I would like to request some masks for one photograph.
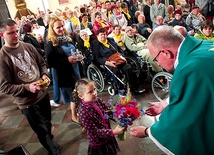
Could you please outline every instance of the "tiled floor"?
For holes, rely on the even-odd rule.
[[[29,126],[25,118],[20,111],[14,102],[13,98],[4,94],[0,94],[0,150],[8,151],[17,146],[21,144],[33,155],[47,155],[47,151],[42,147],[37,138],[35,134]],[[62,146],[61,155],[86,155],[87,153],[88,142],[86,136],[86,134],[81,132],[81,127],[75,124],[70,122],[70,110],[69,105],[63,105],[57,108],[52,108],[52,112],[53,134],[55,135],[54,140]],[[160,155],[164,153],[158,149],[152,141],[148,138],[143,139],[131,137],[128,129],[126,141],[120,142],[119,143],[121,150],[120,155],[135,155],[139,154],[144,155]],[[141,106],[146,110],[148,100],[155,100],[154,96],[151,91],[150,84],[145,81],[144,87],[146,88],[146,92],[134,96],[138,101]],[[134,122],[133,126],[144,125],[148,126],[155,122],[153,117],[143,116],[142,118]],[[98,95],[103,98],[106,102],[109,98],[109,94],[105,91]],[[51,98],[53,96],[52,89],[53,87],[49,87],[49,92]],[[112,123],[112,129],[116,125]]]

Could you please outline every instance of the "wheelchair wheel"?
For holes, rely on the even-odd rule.
[[[126,59],[128,64],[130,64],[133,71],[135,73],[137,77],[139,77],[141,68],[138,62],[134,57],[130,56],[125,56]]]
[[[170,86],[172,78],[172,74],[165,72],[160,72],[158,73],[153,77],[151,85],[153,93],[155,96],[159,101],[164,101],[167,97],[168,99],[170,88]]]
[[[104,90],[105,84],[103,76],[98,67],[97,68],[94,64],[90,64],[87,69],[87,78],[94,81],[96,85],[97,90],[98,92],[102,92]]]

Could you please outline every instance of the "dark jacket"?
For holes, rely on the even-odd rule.
[[[86,56],[90,54],[90,50],[92,53],[91,48],[92,50],[92,43],[94,40],[91,36],[89,42],[90,43],[90,47],[88,48],[84,46],[84,40],[80,38],[80,39],[77,45],[79,51],[80,50],[83,54],[87,55]]]
[[[110,43],[110,48],[105,47],[104,45],[97,40],[93,41],[92,46],[92,50],[94,57],[95,62],[99,63],[100,64],[104,65],[108,58],[117,51],[123,55],[124,55],[124,52],[123,51],[117,44],[114,40],[113,38],[107,38],[109,45]]]
[[[147,39],[149,38],[147,37],[149,37],[151,33],[149,32],[148,32],[147,28],[151,28],[152,29],[149,24],[145,23],[146,24],[142,24],[138,23],[137,26],[138,24],[138,31],[141,35]]]
[[[150,6],[147,5],[145,6],[143,11],[146,19],[146,24],[147,22],[150,26],[151,28],[152,26],[152,22],[150,16]]]
[[[122,12],[122,13],[125,17],[128,23],[128,26],[130,26],[135,22],[133,20],[135,19],[133,17],[135,16],[132,14],[133,13],[129,11],[129,14],[131,17],[129,20],[126,14]]]
[[[48,41],[45,47],[45,51],[47,59],[47,60],[49,67],[52,67],[56,69],[56,71],[58,79],[58,83],[59,87],[70,87],[74,88],[75,81],[74,78],[73,68],[71,64],[72,63],[69,63],[67,55],[66,55],[61,47],[62,46],[54,46],[53,47],[52,42]]]
[[[180,20],[178,20],[174,18],[171,22],[168,23],[169,26],[173,26],[173,27],[177,25],[182,26],[186,28],[188,28],[188,27],[185,20],[183,18]]]
[[[37,20],[38,25],[43,26],[45,26],[44,22],[42,17],[39,17]]]
[[[23,41],[27,43],[29,43],[33,45],[40,54],[42,56],[44,56],[43,50],[40,44],[35,37],[30,34],[25,34],[24,37]]]
[[[4,40],[1,36],[0,39],[0,50],[1,48],[4,44]]]
[[[90,22],[88,22],[87,26],[91,31],[92,33],[93,31],[92,23]],[[81,23],[80,22],[81,30],[85,29],[84,25]]]
[[[173,27],[177,25],[185,27],[187,31],[193,30],[192,29],[192,28],[186,24],[186,22],[184,18],[183,18],[180,20],[178,20],[174,18],[171,22],[168,23],[169,26],[173,26]]]

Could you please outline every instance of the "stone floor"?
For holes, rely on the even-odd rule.
[[[17,146],[21,144],[26,148],[31,155],[48,155],[47,151],[42,147],[37,138],[35,134],[31,129],[28,124],[25,118],[17,107],[12,97],[0,93],[0,150],[8,151]],[[86,133],[82,133],[81,127],[75,124],[70,122],[70,110],[69,105],[62,105],[58,108],[52,107],[52,113],[53,133],[55,136],[54,141],[58,143],[62,146],[61,155],[87,155],[88,141],[86,137]],[[129,126],[127,133],[127,139],[124,141],[118,141],[121,151],[118,155],[135,155],[139,154],[144,155],[160,155],[165,154],[160,150],[159,150],[153,142],[148,138],[141,139],[130,136],[129,131]],[[143,86],[147,89],[145,92],[137,95],[133,95],[138,101],[140,105],[145,109],[148,107],[147,101],[157,101],[151,91],[150,83],[144,82]],[[148,126],[154,123],[154,118],[147,116],[142,116],[142,118],[135,121],[132,126],[144,125]],[[98,95],[105,100],[106,102],[110,97],[106,90]],[[52,88],[51,85],[48,89],[51,98],[53,95]],[[116,124],[112,123],[112,128],[114,128]]]

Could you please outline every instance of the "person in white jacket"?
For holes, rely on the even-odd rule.
[[[125,31],[126,26],[127,28],[128,23],[124,15],[124,14],[121,13],[116,5],[113,5],[111,8],[111,15],[109,17],[109,21],[113,27],[115,25],[120,25],[123,31],[124,29]]]

